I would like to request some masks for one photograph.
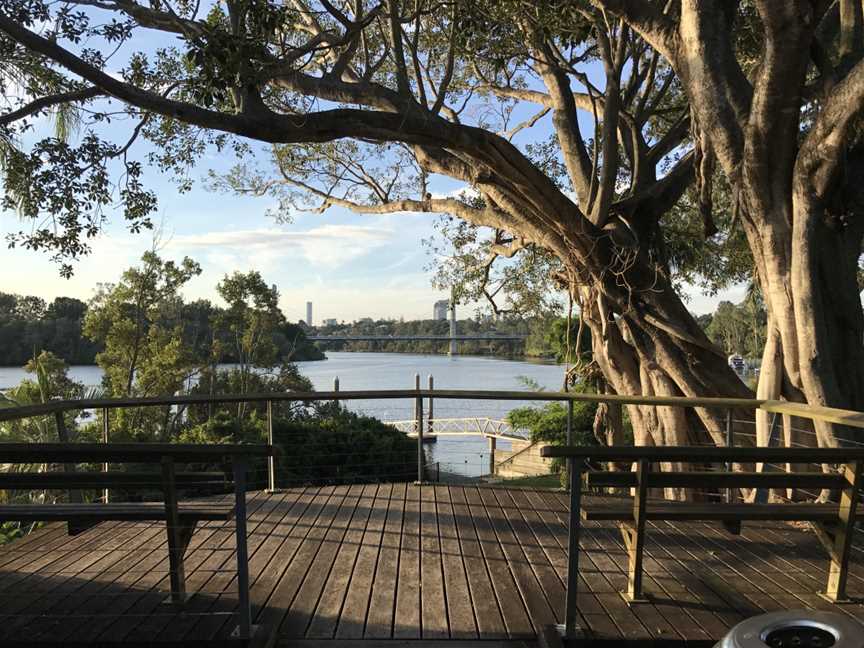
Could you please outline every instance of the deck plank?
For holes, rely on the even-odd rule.
[[[298,592],[279,629],[280,635],[301,637],[305,635],[334,564],[339,549],[360,501],[363,489],[363,485],[352,485],[346,489],[346,493],[329,527],[317,547],[316,551]],[[312,538],[307,535],[307,542]]]
[[[373,484],[349,486],[297,487],[277,494],[249,493],[248,510],[250,592],[255,620],[284,645],[297,641],[305,645],[364,648],[444,642],[451,648],[474,641],[518,647],[521,641],[533,642],[542,625],[562,621],[567,571],[568,497],[562,492],[480,486]],[[195,531],[186,556],[187,582],[193,595],[181,611],[162,604],[168,589],[166,541],[163,523],[103,523],[75,537],[66,536],[64,524],[49,525],[21,541],[0,549],[0,641],[117,642],[187,645],[225,642],[237,620],[234,524],[207,521]],[[745,523],[742,536],[731,536],[713,522],[649,522],[645,551],[645,590],[651,602],[628,606],[619,595],[626,582],[626,551],[615,523],[592,521],[582,525],[577,619],[589,640],[713,645],[737,620],[769,610],[796,608],[835,610],[864,619],[863,605],[835,606],[819,597],[828,558],[812,532],[790,524],[774,522]],[[863,594],[864,535],[858,534],[853,552],[850,594]]]
[[[376,566],[368,613],[364,631],[364,639],[383,639],[392,638],[396,600],[401,540],[403,525],[403,515],[405,507],[406,484],[397,484],[393,486]]]
[[[256,623],[278,630],[287,616],[316,556],[322,542],[348,494],[347,488],[329,486],[321,489],[316,496],[316,506],[309,508],[289,536],[289,548],[290,560],[269,597],[266,604],[257,617]]]
[[[469,512],[473,521],[482,552],[492,581],[494,591],[501,609],[502,617],[510,638],[520,638],[536,636],[525,602],[516,583],[485,507],[479,487],[464,487],[461,492],[465,497]]]
[[[442,566],[448,619],[451,640],[479,638],[474,611],[480,603],[472,599],[465,564],[460,546],[460,541],[448,487],[439,485],[434,487],[434,496],[438,523]],[[497,605],[494,614],[498,614]]]
[[[363,638],[381,544],[381,540],[387,518],[393,486],[389,484],[381,484],[378,488],[356,558],[341,613],[337,620],[336,639],[358,639]]]
[[[344,536],[340,543],[318,604],[311,617],[309,627],[305,635],[308,639],[330,639],[334,637],[349,585],[353,575],[356,561],[374,504],[378,488],[374,484],[360,488],[357,504]]]
[[[420,639],[422,630],[420,590],[421,586],[420,557],[420,487],[409,483],[406,494],[399,558],[395,613],[393,625],[393,639]]]
[[[541,585],[540,575],[537,570],[542,570],[543,564],[532,565],[524,548],[514,532],[510,522],[512,515],[508,515],[508,509],[502,505],[495,495],[495,488],[480,488],[479,493],[504,557],[523,599],[528,615],[536,633],[541,632],[543,627],[556,624],[563,619],[563,615],[557,618]]]
[[[423,639],[441,639],[450,637],[448,613],[446,601],[439,525],[434,486],[425,485],[418,488],[420,495],[420,561],[421,583],[421,623]]]

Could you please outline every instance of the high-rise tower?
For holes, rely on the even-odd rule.
[[[312,309],[312,302],[307,300],[306,307],[306,322],[307,326],[313,326],[312,316],[313,318]]]

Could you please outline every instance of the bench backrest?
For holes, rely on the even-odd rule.
[[[52,462],[61,463],[90,462],[137,463],[160,463],[165,458],[170,458],[179,463],[210,463],[227,458],[247,460],[256,457],[264,457],[276,454],[275,446],[262,444],[258,445],[225,444],[215,445],[151,443],[51,443],[37,444],[1,443],[0,448],[0,464]]]
[[[175,472],[173,463],[212,463],[226,459],[234,461],[247,461],[251,458],[271,456],[275,453],[272,445],[224,445],[170,444],[159,443],[113,444],[82,443],[78,444],[0,444],[0,464],[62,463],[67,465],[82,462],[105,463],[162,463],[162,473],[152,472],[56,472],[15,471],[0,473],[0,490],[47,489],[77,490],[119,488],[126,490],[164,490],[177,487],[230,487],[231,483],[222,472]],[[166,471],[165,465],[170,463],[170,470]]]
[[[633,462],[636,466],[636,471],[590,470],[587,475],[588,485],[594,487],[708,489],[733,489],[737,488],[778,489],[790,488],[819,490],[847,488],[864,469],[864,449],[856,448],[736,448],[674,447],[606,447],[546,446],[541,451],[542,456],[571,458],[578,462]],[[653,464],[690,462],[697,466],[764,463],[772,465],[785,464],[838,464],[842,469],[838,472],[769,472],[704,470],[663,472],[651,469]]]

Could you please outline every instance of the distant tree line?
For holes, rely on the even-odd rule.
[[[354,335],[395,336],[449,336],[449,322],[445,320],[405,320],[365,318],[354,322],[318,327],[315,332],[320,335]],[[363,352],[382,352],[436,354],[446,354],[449,350],[449,341],[415,340],[377,340],[373,341],[329,342],[323,348],[342,351]],[[463,319],[457,321],[457,335],[511,335],[516,334],[530,336],[537,326],[545,327],[546,322],[536,322],[532,319],[514,316],[495,320],[491,318]],[[458,342],[457,352],[462,355],[489,355],[511,357],[526,355],[553,357],[556,353],[551,349],[542,349],[536,345],[532,347],[533,354],[527,351],[525,342],[508,340],[476,340]]]
[[[698,316],[697,321],[703,328],[711,340],[728,355],[739,354],[747,358],[761,358],[767,340],[767,313],[763,302],[758,292],[750,291],[738,305],[728,301],[721,301],[713,313]]]
[[[106,297],[117,287],[109,284],[99,288],[95,297],[88,303],[72,297],[58,297],[49,303],[37,296],[0,293],[0,366],[23,366],[42,351],[49,351],[70,365],[97,365],[97,355],[104,352],[107,330],[116,324],[121,313],[133,309],[133,301],[109,304],[117,300]],[[225,342],[232,336],[231,309],[222,308],[205,299],[186,302],[182,300],[173,305],[172,319],[183,329],[182,341],[186,349],[199,356],[210,356],[216,343],[220,362],[232,364],[246,361],[236,345]],[[305,331],[300,325],[288,322],[277,308],[273,312],[273,324],[266,333],[278,359],[299,361],[324,359],[323,353],[306,339]],[[92,323],[88,333],[84,325],[89,315]]]
[[[70,364],[94,364],[96,355],[100,350],[100,345],[82,334],[82,325],[88,304],[75,298],[59,297],[48,303],[39,297],[6,293],[0,293],[0,366],[23,366],[41,350],[50,351]]]

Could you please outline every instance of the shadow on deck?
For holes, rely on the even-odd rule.
[[[257,640],[298,648],[370,647],[423,648],[446,639],[450,648],[483,639],[487,648],[533,643],[541,627],[562,621],[565,595],[568,500],[563,493],[470,486],[422,486],[387,484],[292,489],[279,494],[249,493],[249,549],[253,619],[262,627]],[[197,529],[186,555],[187,587],[194,594],[181,611],[165,604],[168,579],[165,533],[161,523],[104,523],[74,538],[67,537],[63,525],[51,525],[0,550],[0,644],[127,645],[231,645],[237,605],[232,526],[214,522]],[[649,603],[628,606],[618,593],[625,586],[626,554],[616,527],[610,523],[585,524],[579,597],[580,623],[592,643],[629,641],[711,646],[741,619],[766,611],[795,608],[834,609],[864,619],[864,605],[832,605],[816,594],[825,583],[826,557],[813,532],[784,523],[747,523],[741,536],[730,536],[714,523],[650,523],[644,565]],[[855,546],[849,584],[850,594],[864,596],[863,545]]]

